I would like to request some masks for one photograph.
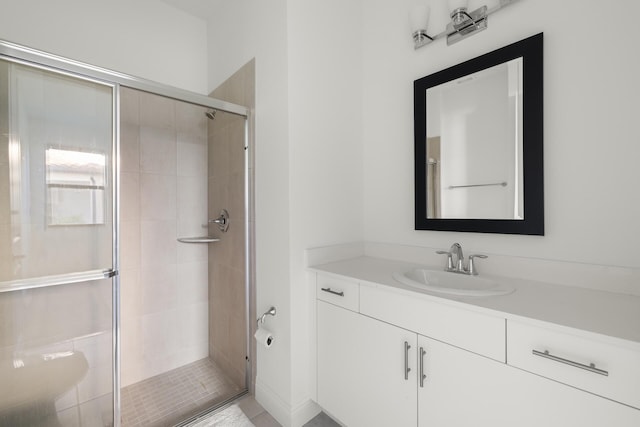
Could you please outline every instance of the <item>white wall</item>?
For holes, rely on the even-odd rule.
[[[199,93],[205,94],[207,87],[207,71],[206,24],[204,20],[187,14],[158,0],[55,0],[0,0],[0,39],[9,41],[54,54]]]
[[[640,85],[635,78],[640,70],[638,58],[630,58],[632,32],[630,18],[618,16],[619,7],[585,9],[581,2],[521,1],[491,17],[488,30],[449,48],[443,40],[414,52],[406,17],[412,1],[371,0],[360,6],[357,2],[290,2],[287,11],[288,117],[288,125],[289,248],[290,282],[275,285],[259,269],[277,255],[258,245],[258,305],[281,299],[289,286],[290,332],[286,344],[291,346],[289,359],[270,359],[268,365],[258,360],[259,380],[268,366],[291,381],[289,406],[294,410],[312,386],[301,365],[311,363],[304,353],[309,341],[301,331],[308,319],[308,295],[303,289],[301,248],[357,240],[360,232],[359,217],[364,220],[364,240],[447,248],[454,240],[473,250],[490,253],[624,266],[639,266],[632,236],[639,236],[640,200],[632,195],[640,176],[633,164],[640,154],[640,145],[633,140],[634,99],[639,96]],[[540,32],[545,32],[545,125],[546,237],[536,237],[418,231],[413,230],[413,80]],[[623,36],[598,32],[599,37],[587,37],[566,25],[566,17],[578,9],[587,21],[621,29]],[[261,187],[258,178],[258,240],[272,219],[265,204],[276,189]],[[446,22],[445,2],[432,2],[432,22],[437,30]],[[285,157],[262,157],[258,148],[256,170],[285,162]],[[257,129],[258,147],[272,143]],[[626,0],[626,9],[637,13],[640,6]],[[256,98],[266,96],[260,82]],[[360,50],[355,42],[355,31],[360,31]],[[364,179],[360,181],[361,157]]]
[[[258,400],[284,425],[297,425],[314,409],[309,400],[313,381],[309,366],[311,358],[309,334],[313,292],[307,288],[303,257],[305,248],[362,239],[361,84],[361,14],[359,1],[286,1],[266,3],[256,0],[217,2],[214,15],[209,21],[210,87],[214,88],[255,55],[256,59],[256,176],[257,306],[259,312],[275,304],[279,314],[268,322],[276,337],[276,344],[267,352],[259,347],[256,392]]]
[[[288,15],[289,95],[289,119],[291,219],[291,240],[290,244],[292,317],[292,402],[294,409],[302,406],[309,397],[315,384],[315,372],[309,372],[314,336],[309,334],[310,313],[315,313],[315,288],[309,288],[306,283],[304,252],[305,248],[362,240],[362,139],[361,88],[362,63],[361,0],[326,0],[322,1],[294,0],[289,2]]]
[[[212,89],[252,58],[256,57],[256,206],[258,311],[277,305],[279,314],[270,322],[278,340],[274,348],[258,354],[258,380],[264,392],[271,391],[267,408],[286,426],[294,421],[291,413],[301,408],[312,391],[307,364],[312,355],[307,352],[310,298],[304,279],[302,248],[364,239],[421,246],[446,247],[458,240],[468,249],[482,252],[635,267],[639,266],[635,237],[640,236],[640,203],[635,186],[640,180],[640,150],[635,131],[636,100],[640,97],[640,59],[635,54],[633,19],[640,13],[640,3],[625,0],[589,7],[579,1],[523,0],[491,17],[487,31],[448,48],[443,40],[414,52],[407,17],[411,0],[326,1],[294,0],[216,0],[212,5],[216,13],[208,22],[207,38],[202,21],[150,0],[100,2],[96,0],[24,1],[1,0],[0,38],[202,93]],[[546,237],[533,237],[418,231],[413,230],[413,80],[539,32],[545,32],[545,175]],[[445,25],[445,2],[432,1],[432,24],[437,31]],[[591,33],[568,23],[578,10],[581,22],[589,22]],[[470,0],[470,7],[479,6],[479,0]]]
[[[289,251],[290,237],[289,151],[287,61],[287,1],[236,0],[232,2],[219,0],[213,6],[214,12],[208,22],[209,67],[209,87],[211,91],[255,56],[256,78],[255,204],[257,297],[256,308],[260,314],[273,305],[277,307],[277,316],[269,319],[267,325],[275,335],[276,343],[268,351],[258,346],[257,363],[256,396],[272,414],[282,421],[290,414],[291,391],[291,326],[294,321],[291,316],[290,261]]]
[[[636,163],[640,155],[636,126],[637,100],[640,95],[640,58],[635,52],[632,18],[640,13],[640,3],[628,0],[590,6],[578,0],[555,2],[550,0],[520,1],[490,17],[488,30],[447,48],[445,41],[438,41],[417,51],[413,50],[407,22],[411,1],[370,0],[364,11],[364,31],[367,36],[364,45],[363,114],[365,191],[364,200],[365,240],[447,248],[456,240],[471,250],[489,253],[634,267],[640,266],[636,237],[640,235],[640,200],[637,189],[640,173]],[[540,32],[544,32],[544,85],[545,237],[536,237],[421,231],[413,230],[413,80]],[[431,15],[435,32],[443,28],[446,12],[440,2],[433,1]],[[568,24],[565,20],[579,10],[580,21],[592,23],[595,32],[590,36]],[[479,6],[482,2],[470,0],[470,7]]]

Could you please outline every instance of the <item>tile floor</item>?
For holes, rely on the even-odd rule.
[[[248,395],[239,400],[237,404],[256,427],[281,427],[281,425],[257,402],[253,396]],[[341,426],[324,413],[320,413],[302,427],[339,427]]]
[[[239,393],[241,389],[228,380],[223,371],[210,359],[206,358],[126,387],[122,389],[122,427],[159,427],[172,426],[216,404],[224,401]],[[282,427],[250,394],[237,401],[238,406],[256,427]],[[320,413],[303,427],[339,427],[339,425],[324,413]]]
[[[171,426],[232,397],[240,392],[241,388],[233,384],[219,367],[209,357],[178,368],[123,388],[121,397],[122,407],[122,427],[158,427]]]

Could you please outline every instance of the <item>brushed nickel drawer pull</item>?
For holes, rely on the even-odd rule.
[[[427,353],[422,346],[419,350],[420,356],[419,377],[420,387],[424,389],[424,380],[425,380],[427,376],[424,372],[424,357]]]
[[[404,341],[404,379],[408,381],[408,376],[411,369],[408,365],[409,365],[409,349],[411,348],[410,344],[406,341]]]
[[[534,349],[532,351],[533,355],[541,357],[572,366],[578,368],[586,370],[590,372],[605,376],[609,375],[608,371],[603,370],[596,367],[594,363],[588,365],[566,359],[550,354],[548,350],[542,352]]]
[[[330,288],[321,288],[322,291],[336,295],[341,296],[339,297],[344,297],[344,292],[342,291],[335,291]]]

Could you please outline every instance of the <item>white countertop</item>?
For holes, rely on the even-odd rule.
[[[599,334],[615,343],[640,349],[640,297],[568,286],[564,286],[521,279],[516,279],[485,275],[478,275],[514,287],[515,291],[509,295],[478,297],[463,297],[419,290],[402,284],[391,277],[394,272],[404,272],[414,268],[427,268],[435,270],[442,270],[443,266],[431,266],[364,256],[356,258],[308,267],[313,271],[332,274],[374,286],[383,285],[403,293],[409,292],[417,296],[464,307],[478,311],[491,312],[512,320],[530,319],[583,331]]]

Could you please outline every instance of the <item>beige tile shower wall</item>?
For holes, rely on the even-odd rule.
[[[188,244],[177,242],[178,237],[202,236],[207,234],[207,126],[204,108],[123,87],[121,105],[121,292],[122,318],[122,385],[125,386],[208,356],[208,249],[206,244]]]
[[[246,304],[245,281],[245,240],[244,143],[244,119],[240,117],[218,112],[215,120],[209,123],[209,214],[215,216],[223,209],[227,209],[231,219],[229,231],[221,236],[222,240],[211,247],[209,254],[209,294],[210,302],[209,323],[210,333],[209,350],[212,357],[229,375],[238,386],[244,386],[246,371],[246,327],[245,308]],[[254,105],[254,65],[253,60],[237,72],[210,95],[213,97],[238,104],[248,106]],[[217,229],[211,228],[212,233],[220,233]],[[251,308],[252,318],[255,314],[255,308]]]

